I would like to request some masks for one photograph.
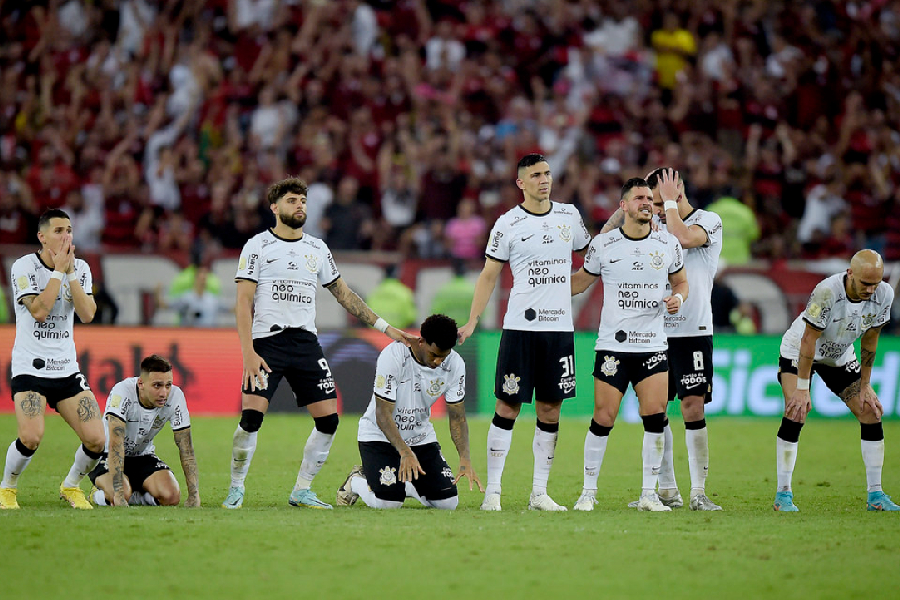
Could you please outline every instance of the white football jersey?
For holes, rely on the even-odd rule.
[[[254,299],[254,311],[252,327],[252,339],[266,337],[288,328],[300,328],[315,334],[316,294],[318,284],[325,286],[335,282],[340,276],[331,253],[323,241],[308,234],[297,240],[284,240],[268,230],[249,239],[241,253],[235,281],[248,280],[257,283]]]
[[[587,273],[603,278],[604,298],[595,350],[611,350],[623,352],[654,352],[668,349],[663,317],[667,313],[663,298],[667,297],[668,276],[684,268],[683,250],[677,239],[665,231],[650,232],[646,237],[639,239],[630,238],[619,228],[596,236],[592,241],[585,257],[584,269]]]
[[[590,238],[579,212],[574,206],[552,202],[550,211],[542,215],[533,214],[518,205],[498,218],[491,232],[485,256],[498,261],[509,263],[514,277],[502,329],[532,331],[573,331],[570,280],[573,251],[580,251],[588,245]]]
[[[16,335],[12,353],[12,376],[27,375],[49,378],[63,378],[79,372],[73,333],[75,314],[72,293],[68,279],[64,277],[61,283],[59,295],[44,323],[38,322],[21,302],[25,296],[38,296],[47,285],[54,270],[42,262],[38,253],[31,253],[16,260],[11,269],[11,280],[16,318]],[[75,259],[74,272],[86,293],[92,294],[92,276],[88,264],[80,259]]]
[[[109,435],[108,415],[113,415],[126,422],[125,439],[125,456],[139,456],[153,454],[155,450],[153,440],[167,422],[171,423],[172,431],[178,431],[190,427],[190,418],[184,394],[178,386],[173,385],[166,404],[162,407],[147,408],[140,404],[137,384],[139,377],[130,377],[116,384],[110,392],[106,404],[103,421],[106,432],[106,449],[108,453]]]
[[[456,351],[452,351],[437,368],[432,369],[416,361],[409,348],[398,342],[393,342],[381,352],[377,361],[373,395],[366,411],[359,421],[358,441],[375,441],[388,442],[387,438],[378,426],[376,419],[376,396],[394,402],[393,417],[403,439],[409,447],[437,442],[437,438],[430,418],[432,405],[443,395],[448,404],[463,402],[465,394],[465,363]]]
[[[707,234],[708,239],[705,245],[694,248],[684,249],[684,260],[689,286],[689,295],[679,312],[673,315],[665,313],[665,332],[668,337],[685,337],[708,336],[713,335],[713,325],[711,305],[711,294],[722,247],[722,220],[717,214],[700,209],[696,209],[683,219],[686,226],[699,225]]]
[[[831,366],[842,366],[857,358],[853,343],[869,329],[881,327],[889,321],[894,292],[889,283],[881,282],[870,300],[854,302],[847,297],[845,285],[846,273],[839,273],[826,278],[815,287],[805,309],[794,321],[783,337],[780,349],[781,355],[787,359],[798,360],[801,340],[807,323],[823,332],[817,341],[814,361]]]

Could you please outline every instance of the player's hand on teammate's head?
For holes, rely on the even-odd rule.
[[[460,346],[473,334],[477,321],[470,321],[458,329],[458,339]]]

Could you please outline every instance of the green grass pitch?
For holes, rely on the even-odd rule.
[[[191,598],[572,598],[589,594],[601,598],[895,598],[900,565],[900,514],[865,512],[865,480],[860,454],[858,425],[852,421],[814,421],[804,428],[793,485],[800,514],[773,513],[776,419],[710,419],[711,464],[707,490],[726,510],[721,513],[694,513],[685,508],[662,514],[639,513],[625,506],[640,490],[641,426],[620,424],[613,432],[600,477],[599,505],[592,514],[570,511],[581,489],[582,445],[588,421],[564,419],[550,483],[550,495],[571,508],[568,513],[546,514],[526,511],[531,476],[533,420],[522,417],[516,427],[504,481],[503,513],[479,512],[481,494],[462,489],[460,509],[451,514],[408,505],[399,511],[379,512],[361,506],[324,511],[294,508],[286,504],[312,422],[308,417],[273,415],[266,418],[248,481],[244,508],[232,512],[219,507],[229,484],[230,440],[238,418],[194,418],[194,441],[200,469],[203,507],[72,510],[57,499],[57,488],[69,466],[77,441],[59,417],[49,417],[43,445],[19,482],[20,511],[0,511],[0,598]],[[345,416],[329,459],[313,487],[328,502],[358,457],[355,441],[356,416]],[[900,423],[886,423],[885,490],[900,500]],[[470,420],[474,464],[484,479],[486,419]],[[682,424],[674,419],[677,476],[683,495],[689,488]],[[172,467],[185,489],[170,430],[157,436],[157,451]],[[458,466],[445,420],[435,424],[450,466]],[[4,450],[16,433],[12,415],[0,415],[0,444]]]

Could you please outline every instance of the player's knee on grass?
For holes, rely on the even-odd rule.
[[[315,427],[319,432],[328,435],[335,435],[339,422],[339,417],[337,413],[334,413],[323,417],[314,417]]]
[[[164,490],[157,496],[155,496],[158,504],[162,506],[176,506],[180,504],[180,489],[176,487],[173,489],[168,489]]]
[[[259,411],[251,409],[244,409],[242,412],[241,420],[239,424],[244,431],[251,433],[258,431],[262,424],[265,415]]]
[[[454,496],[438,500],[427,500],[428,503],[434,508],[442,510],[455,510],[458,506],[459,500],[458,496]]]

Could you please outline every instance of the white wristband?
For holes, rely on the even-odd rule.
[[[58,271],[53,271],[53,272],[50,277],[57,280],[62,281],[65,276],[65,273]]]
[[[803,390],[808,391],[810,388],[810,379],[804,378],[799,378],[798,376],[797,383],[797,390]]]
[[[668,211],[669,210],[677,210],[678,206],[676,201],[670,200],[664,202],[664,210]]]
[[[75,271],[67,273],[67,277],[70,282],[74,281],[77,279],[77,275]]]
[[[373,327],[384,334],[389,326],[388,322],[383,319],[384,318],[379,317],[373,325]]]
[[[672,295],[674,296],[672,297],[678,297],[681,302],[682,305],[684,302],[684,298],[682,294],[680,293],[676,293]]]

